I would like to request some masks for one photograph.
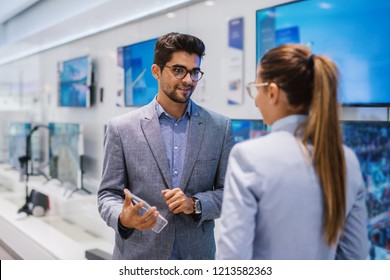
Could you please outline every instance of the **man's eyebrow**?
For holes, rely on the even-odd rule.
[[[193,70],[200,70],[200,67],[196,67],[190,70],[188,69],[183,65],[177,64],[175,64],[170,67],[176,67],[183,68],[190,71]]]

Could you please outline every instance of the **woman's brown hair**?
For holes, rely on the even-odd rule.
[[[264,82],[274,82],[286,93],[290,105],[299,113],[308,114],[308,118],[300,127],[302,131],[302,142],[307,147],[312,146],[312,160],[321,185],[324,197],[324,221],[323,221],[325,240],[328,245],[336,244],[340,233],[342,234],[344,229],[346,210],[346,169],[339,121],[339,108],[337,100],[337,95],[339,74],[336,64],[326,57],[321,55],[313,55],[309,49],[302,45],[296,44],[286,44],[275,48],[266,53],[260,62],[260,76]]]

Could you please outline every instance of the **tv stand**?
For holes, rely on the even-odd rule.
[[[72,197],[73,194],[80,191],[83,191],[88,194],[91,194],[91,192],[82,186],[81,188],[76,188],[72,190],[68,197],[68,198]]]

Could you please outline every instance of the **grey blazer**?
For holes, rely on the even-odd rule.
[[[227,170],[221,220],[220,235],[217,255],[217,259],[282,259],[286,260],[297,259],[303,260],[316,259],[366,259],[368,255],[367,223],[367,211],[365,203],[365,188],[358,161],[356,156],[351,149],[344,147],[344,152],[347,170],[346,215],[345,230],[343,237],[339,240],[337,246],[328,246],[325,242],[323,230],[323,194],[313,165],[294,135],[295,129],[307,116],[289,116],[273,124],[271,133],[261,138],[247,141],[237,144],[231,151]]]
[[[198,106],[193,102],[188,134],[187,150],[184,165],[181,187],[187,196],[196,196],[202,203],[202,213],[201,218],[197,220],[191,215],[186,215],[182,213],[174,215],[167,207],[161,193],[164,188],[173,188],[163,141],[160,134],[159,122],[153,102],[148,105],[126,114],[116,117],[109,122],[105,138],[105,150],[102,179],[98,193],[98,208],[101,216],[109,226],[115,230],[115,246],[112,259],[170,259],[176,229],[176,235],[182,259],[213,259],[215,255],[214,220],[220,216],[223,192],[224,180],[229,153],[233,144],[233,139],[231,131],[231,124],[229,119]],[[168,221],[168,225],[158,234],[151,230],[144,231],[130,230],[124,234],[118,227],[118,219],[123,203],[123,191],[126,186],[131,192],[147,201],[151,206],[156,206],[159,211]]]

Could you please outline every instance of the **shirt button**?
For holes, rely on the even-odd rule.
[[[177,150],[178,148],[178,146],[174,146],[174,149]]]
[[[173,173],[175,174],[173,175],[177,175],[178,173],[178,171],[176,169]]]

